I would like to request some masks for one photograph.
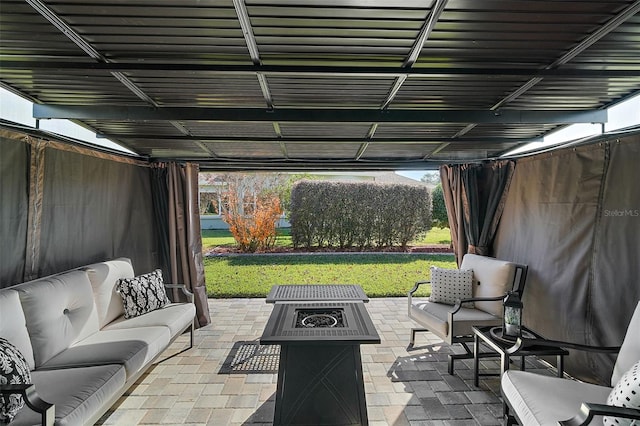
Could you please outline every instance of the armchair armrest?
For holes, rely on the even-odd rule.
[[[455,314],[456,313],[461,309],[463,304],[465,303],[481,301],[499,301],[504,299],[505,295],[501,295],[503,296],[487,297],[479,297],[471,298],[459,299],[454,306],[452,312],[451,310],[451,314]]]
[[[194,299],[194,297],[193,293],[188,290],[187,289],[185,285],[181,284],[164,284],[165,288],[172,289],[178,289],[182,291],[183,295],[185,295],[187,299],[188,302],[193,303]]]
[[[640,420],[640,410],[632,408],[613,406],[601,404],[589,403],[586,402],[581,405],[579,413],[571,419],[564,421],[560,421],[559,424],[563,426],[580,426],[589,424],[595,416],[603,415],[623,418]]]
[[[408,292],[408,296],[410,297],[418,290],[419,286],[424,284],[428,284],[431,282],[429,281],[417,281],[414,285],[414,287]]]
[[[620,346],[604,347],[581,344],[569,342],[544,339],[529,339],[520,337],[512,347],[506,351],[510,354],[515,353],[529,346],[544,346],[568,349],[572,349],[589,352],[610,353],[618,353],[620,350]]]
[[[13,384],[9,385],[0,385],[0,394],[5,395],[19,394],[22,395],[26,405],[36,412],[41,414],[42,424],[44,426],[53,426],[55,419],[55,405],[42,400],[37,393],[33,384]]]

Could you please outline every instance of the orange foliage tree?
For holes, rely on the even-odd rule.
[[[276,225],[283,212],[279,198],[274,192],[264,188],[264,183],[254,178],[233,178],[229,177],[227,189],[223,194],[224,206],[222,218],[229,226],[231,232],[241,251],[246,252],[265,251],[270,249],[274,246],[276,239]]]

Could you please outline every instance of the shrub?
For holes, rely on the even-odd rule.
[[[361,249],[369,246],[386,247],[398,245],[406,248],[407,243],[430,228],[431,220],[430,195],[427,188],[413,185],[311,181],[300,181],[293,186],[291,196],[291,208],[290,219],[292,240],[294,247],[326,246],[344,248],[357,247]]]
[[[253,191],[246,191],[240,188],[242,180],[234,181],[229,181],[227,189],[223,194],[225,208],[222,214],[222,219],[229,225],[229,229],[242,252],[254,252],[258,250],[268,250],[274,246],[276,238],[276,226],[282,212],[279,198],[274,193],[265,190],[259,191],[260,187],[252,184]]]

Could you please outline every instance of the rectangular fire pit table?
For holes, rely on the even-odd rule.
[[[367,303],[369,300],[360,285],[342,284],[316,284],[312,285],[277,285],[273,286],[266,298],[266,303],[292,302],[315,301],[361,301]]]
[[[260,340],[260,344],[277,344],[281,345],[275,406],[274,425],[368,425],[360,348],[360,344],[380,344],[380,338],[362,302],[307,302],[303,303],[276,303]]]

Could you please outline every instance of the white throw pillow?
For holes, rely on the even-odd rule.
[[[121,278],[116,286],[116,292],[120,294],[123,301],[125,316],[126,319],[135,317],[161,308],[170,303],[165,290],[161,270],[159,268],[153,272],[145,274],[132,278]]]
[[[640,361],[638,361],[624,374],[612,390],[607,399],[607,405],[612,405],[616,406],[640,409]],[[640,420],[636,420],[613,417],[604,417],[603,420],[604,425],[625,425],[640,426]]]
[[[460,270],[458,269],[445,269],[434,266],[431,266],[431,294],[429,300],[432,302],[453,305],[460,299],[472,298],[473,270],[469,269]],[[463,307],[473,307],[473,303],[467,303]]]

